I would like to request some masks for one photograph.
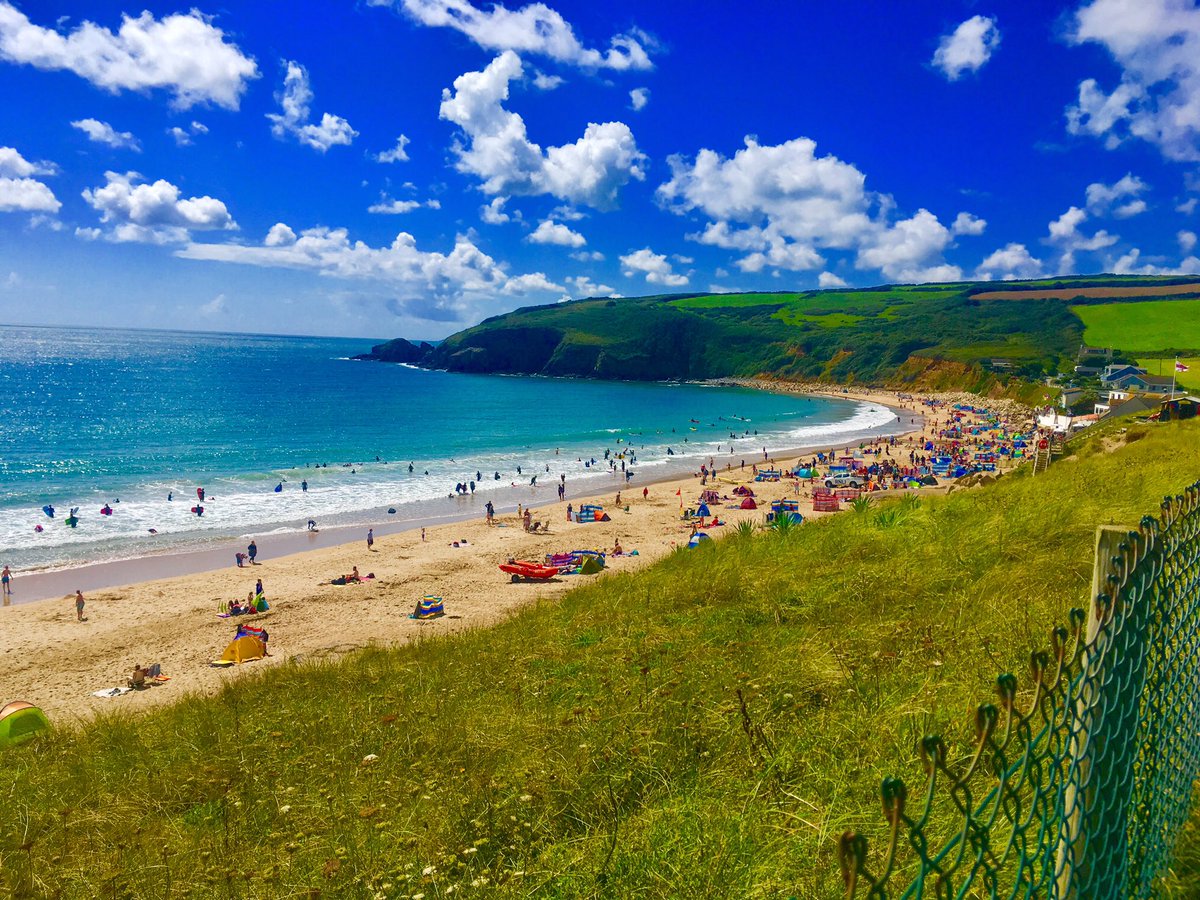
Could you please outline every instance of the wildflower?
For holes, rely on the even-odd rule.
[[[426,867],[422,871],[422,876],[430,876],[436,872],[436,866],[431,865]]]
[[[291,809],[291,805],[284,805],[278,808],[281,814],[285,814],[289,813]]]
[[[521,802],[525,802],[527,803],[532,801],[533,797],[529,794],[522,794],[519,798]]]
[[[365,756],[362,760],[362,765],[371,765],[379,759],[378,755],[373,753]]]

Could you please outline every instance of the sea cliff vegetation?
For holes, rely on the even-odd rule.
[[[956,760],[970,747],[975,706],[994,697],[996,673],[1016,672],[1026,702],[1029,651],[1047,647],[1050,629],[1087,600],[1095,525],[1134,523],[1195,478],[1194,453],[1200,422],[1147,426],[1116,422],[1107,432],[1072,442],[1065,457],[1035,478],[1022,469],[987,487],[858,510],[787,530],[748,532],[673,555],[640,573],[602,577],[557,601],[538,604],[495,628],[359,652],[335,661],[301,661],[234,681],[217,697],[194,697],[139,717],[111,714],[78,728],[67,727],[6,753],[0,771],[0,893],[15,897],[623,897],[840,897],[836,836],[849,827],[869,836],[878,851],[886,831],[877,796],[881,777],[895,773],[920,786],[919,738],[930,731],[943,733]],[[1195,896],[1197,831],[1190,827],[1163,895]]]
[[[1192,320],[1200,279],[1107,275],[997,284],[984,282],[772,293],[662,295],[624,299],[596,298],[519,309],[458,332],[435,346],[399,339],[376,346],[366,358],[465,372],[527,374],[645,380],[751,377],[934,388],[953,387],[996,393],[1011,382],[1027,383],[1073,367],[1080,344],[1091,340],[1151,357],[1200,351],[1194,329],[1178,327],[1181,320]],[[1127,326],[1136,346],[1118,346]]]

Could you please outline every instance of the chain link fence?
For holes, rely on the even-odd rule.
[[[939,736],[926,737],[919,748],[926,775],[920,794],[911,796],[903,780],[887,777],[881,787],[883,813],[889,827],[886,847],[872,853],[864,837],[850,831],[841,836],[839,851],[847,898],[1052,898],[1083,900],[1150,897],[1170,862],[1177,836],[1189,813],[1194,782],[1200,769],[1200,484],[1196,482],[1181,495],[1164,500],[1159,517],[1145,517],[1136,530],[1103,528],[1098,531],[1092,609],[1070,611],[1069,625],[1053,631],[1050,650],[1032,653],[1028,703],[1018,704],[1018,678],[1008,673],[997,678],[998,701],[977,707],[974,751],[964,759],[950,760]]]

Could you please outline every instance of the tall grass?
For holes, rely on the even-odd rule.
[[[0,893],[18,897],[448,897],[840,897],[834,839],[846,827],[883,839],[876,786],[886,773],[920,779],[915,743],[923,733],[939,730],[958,751],[969,744],[973,705],[991,695],[999,671],[1024,672],[1029,653],[1088,591],[1094,526],[1134,522],[1197,475],[1194,450],[1200,426],[1165,426],[1108,454],[1088,443],[1035,479],[1018,472],[987,488],[883,507],[898,512],[889,527],[860,527],[850,515],[757,533],[671,555],[640,574],[608,576],[487,630],[427,639],[403,648],[368,650],[335,662],[293,664],[237,681],[215,698],[192,698],[136,718],[114,714],[8,752],[0,769]],[[272,635],[285,653],[286,632]]]

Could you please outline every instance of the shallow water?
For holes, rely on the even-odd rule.
[[[442,510],[456,483],[479,479],[475,491],[502,506],[517,502],[513,484],[526,487],[535,473],[542,485],[565,477],[574,494],[592,485],[603,491],[616,481],[603,462],[604,451],[636,453],[634,484],[694,468],[711,456],[719,463],[762,460],[762,447],[778,449],[854,439],[894,419],[885,407],[839,400],[779,395],[743,388],[451,374],[347,359],[371,346],[363,340],[91,329],[0,327],[0,562],[27,571],[200,547],[233,537],[299,531],[311,517],[323,527],[381,521],[393,507],[398,518],[414,518],[426,508]],[[206,489],[203,518],[192,514],[198,485]],[[71,507],[79,507],[77,528],[64,524]],[[40,510],[47,503],[56,507],[53,520]],[[113,515],[98,512],[107,502]]]

